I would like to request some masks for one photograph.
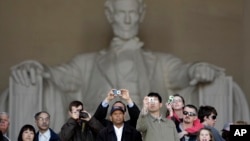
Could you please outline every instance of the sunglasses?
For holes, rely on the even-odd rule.
[[[184,116],[185,115],[192,116],[196,116],[196,114],[192,112],[183,111]]]
[[[218,117],[215,115],[211,116],[212,119],[214,120]]]

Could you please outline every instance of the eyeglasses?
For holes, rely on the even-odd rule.
[[[39,117],[37,120],[41,122],[44,121],[46,122],[50,120],[50,118],[49,117],[45,118]]]
[[[196,116],[196,114],[192,112],[183,111],[184,116],[185,115],[192,116]]]
[[[215,115],[211,116],[212,119],[214,120],[218,117]]]
[[[9,121],[5,119],[0,119],[0,123],[7,123]]]

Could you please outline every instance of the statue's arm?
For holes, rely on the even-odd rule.
[[[211,64],[204,62],[197,62],[199,63],[194,63],[190,66],[188,70],[188,74],[190,79],[190,85],[195,85],[199,83],[202,83],[213,82],[215,78],[216,78],[221,75],[225,75],[224,73],[224,69],[219,67],[212,64]]]
[[[185,88],[189,86],[194,86],[200,83],[206,83],[214,81],[214,79],[220,75],[224,75],[224,69],[223,69],[212,64],[211,64],[204,62],[184,63],[183,61],[178,58],[172,55],[168,55],[165,57],[161,58],[164,67],[163,68],[165,80],[167,80],[167,84],[170,89],[176,89],[176,90]]]
[[[82,76],[80,71],[81,71],[78,67],[74,62],[72,62],[68,64],[59,65],[61,66],[52,67],[48,68],[48,73],[49,71],[50,76],[49,80],[60,89],[64,91],[75,91],[79,89],[80,89],[82,83],[81,82],[81,78]]]
[[[84,75],[84,67],[86,62],[84,57],[76,57],[68,63],[53,67],[50,67],[40,63],[40,62],[32,60],[24,61],[19,64],[16,65],[11,68],[11,76],[15,83],[22,85],[27,87],[31,85],[35,85],[38,83],[37,76],[41,76],[43,79],[51,82],[60,89],[64,91],[74,91],[79,89],[81,85],[82,85],[81,80],[82,75]]]

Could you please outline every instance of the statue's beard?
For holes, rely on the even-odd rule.
[[[138,28],[136,27],[131,28],[127,30],[123,28],[119,27],[113,27],[114,33],[115,36],[124,40],[128,40],[133,38],[137,36],[138,32]]]

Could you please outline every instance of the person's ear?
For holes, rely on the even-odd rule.
[[[112,116],[110,114],[109,119],[112,123]]]
[[[35,120],[35,124],[38,124],[38,122],[36,118]]]
[[[105,14],[109,23],[112,23],[113,21],[113,13],[109,8],[105,8]]]
[[[125,121],[125,112],[123,115],[123,121]]]
[[[208,120],[208,117],[206,116],[204,116],[203,120],[206,121]]]
[[[162,107],[162,103],[160,103],[160,109]]]
[[[68,111],[69,116],[72,117],[72,112],[70,111]]]

